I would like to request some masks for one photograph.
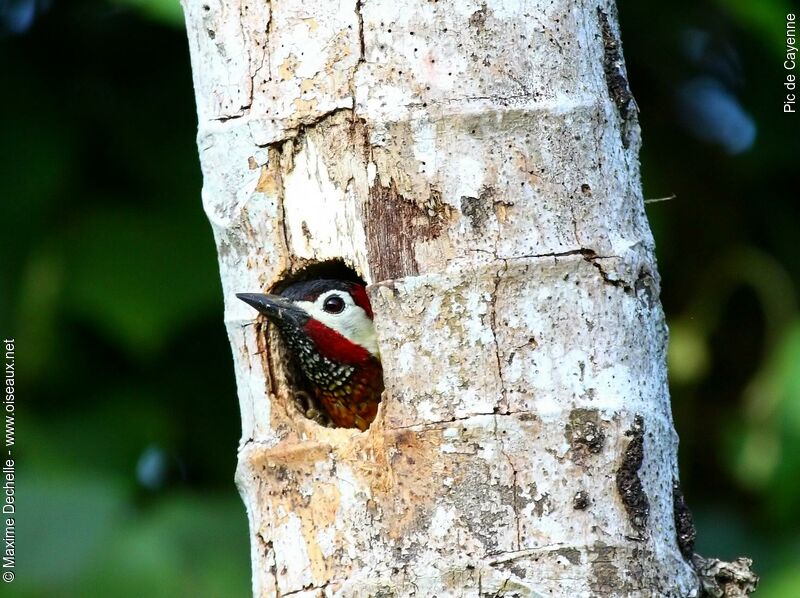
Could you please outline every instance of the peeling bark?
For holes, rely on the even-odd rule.
[[[746,558],[739,558],[730,563],[721,561],[717,559],[707,559],[695,554],[693,560],[701,581],[702,596],[713,598],[744,598],[756,590],[759,578],[751,571],[752,561]]]
[[[557,1],[440,3],[411,0],[357,0],[317,4],[290,0],[185,0],[199,118],[198,144],[204,176],[203,200],[218,246],[227,327],[234,356],[243,428],[236,478],[250,519],[255,596],[692,596],[700,590],[693,564],[681,553],[690,533],[673,506],[677,442],[670,410],[664,359],[667,334],[660,303],[652,237],[644,213],[638,170],[639,129],[624,70],[613,5]],[[308,265],[341,258],[368,282],[387,384],[378,417],[367,432],[329,428],[312,419],[291,382],[281,345],[233,294],[269,289]]]

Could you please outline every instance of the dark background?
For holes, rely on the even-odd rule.
[[[170,0],[56,1],[0,0],[0,201],[2,206],[0,330],[18,342],[18,568],[14,591],[25,596],[249,596],[249,551],[245,512],[233,485],[239,420],[212,235],[201,208],[192,81],[180,8]],[[796,256],[800,215],[797,188],[798,117],[782,114],[786,3],[779,0],[705,2],[620,0],[624,52],[643,130],[642,164],[646,198],[678,197],[647,206],[657,242],[664,303],[671,330],[670,372],[684,490],[699,527],[698,553],[722,558],[751,555],[763,580],[760,597],[797,596],[800,579],[800,321],[797,305],[800,265]]]

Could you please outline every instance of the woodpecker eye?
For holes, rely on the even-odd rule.
[[[344,300],[338,295],[331,295],[324,300],[323,306],[323,310],[328,313],[335,314],[341,313],[344,309],[346,304]]]

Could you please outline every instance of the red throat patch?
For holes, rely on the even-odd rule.
[[[363,365],[373,357],[367,349],[351,341],[336,331],[312,318],[307,323],[304,328],[305,332],[314,343],[321,354],[330,359],[349,365]]]

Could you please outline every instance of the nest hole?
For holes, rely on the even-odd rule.
[[[303,417],[311,420],[324,427],[338,427],[332,421],[323,405],[317,399],[311,385],[302,372],[298,360],[286,344],[276,326],[264,323],[265,331],[264,337],[269,346],[268,353],[270,357],[270,375],[273,393],[284,407],[290,420],[295,420],[298,412]],[[342,259],[332,259],[327,261],[308,263],[287,274],[266,291],[271,294],[280,294],[291,285],[303,281],[319,279],[343,280],[366,285],[365,279]]]
[[[268,292],[278,294],[291,285],[298,282],[315,279],[332,279],[345,280],[359,283],[365,285],[366,281],[351,267],[347,265],[343,259],[339,258],[320,262],[314,262],[305,264],[293,272],[286,274],[281,280],[274,284]]]

